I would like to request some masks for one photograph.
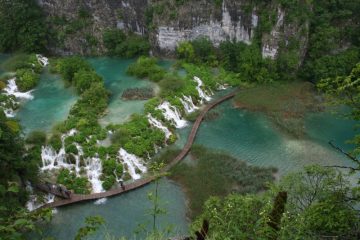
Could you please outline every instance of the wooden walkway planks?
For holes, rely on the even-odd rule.
[[[89,194],[85,195],[77,194],[72,194],[70,199],[64,199],[50,203],[46,204],[41,207],[50,207],[48,208],[58,207],[75,203],[79,202],[99,199],[109,197],[131,191],[135,189],[139,188],[148,184],[155,180],[155,177],[151,176],[150,177],[146,177],[125,185],[125,189],[120,188],[113,189],[105,192]],[[186,143],[182,150],[162,171],[163,172],[169,171],[169,170],[183,159],[187,155],[191,148],[195,139],[198,130],[207,112],[214,107],[223,102],[233,97],[237,94],[239,90],[236,90],[214,101],[209,103],[201,112],[197,118],[193,126]]]

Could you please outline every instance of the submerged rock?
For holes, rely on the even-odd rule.
[[[121,98],[125,100],[146,100],[151,98],[154,97],[154,93],[153,89],[149,88],[131,88],[125,90],[122,95]]]

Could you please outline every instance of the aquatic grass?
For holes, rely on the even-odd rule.
[[[258,86],[242,91],[234,99],[235,106],[253,111],[260,111],[265,113],[269,116],[273,123],[286,132],[297,137],[303,136],[304,122],[304,117],[307,112],[319,111],[322,108],[316,103],[320,103],[316,98],[314,86],[309,83],[301,82],[294,82],[292,83],[276,83]]]
[[[204,148],[195,144],[190,151],[190,160],[191,164],[187,163],[182,163],[174,167],[171,171],[170,177],[182,184],[189,198],[190,204],[190,216],[193,218],[199,214],[205,201],[211,196],[224,196],[232,192],[243,194],[260,192],[267,189],[267,183],[274,181],[275,168],[266,168],[251,166],[246,163],[235,158],[223,152],[218,152]]]

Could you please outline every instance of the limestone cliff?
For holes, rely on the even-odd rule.
[[[252,0],[225,0],[221,1],[209,0],[186,0],[180,1],[170,0],[66,0],[38,0],[48,17],[49,22],[56,33],[51,47],[56,53],[65,54],[99,54],[105,51],[102,41],[102,33],[107,28],[117,28],[148,36],[154,52],[164,54],[172,54],[180,41],[195,39],[200,36],[207,36],[217,47],[222,41],[229,40],[239,41],[249,44],[256,38],[260,40],[262,45],[262,52],[264,57],[275,58],[278,53],[280,45],[287,46],[289,39],[295,38],[300,40],[297,49],[300,63],[306,52],[308,29],[308,22],[294,21],[290,23],[285,22],[286,12],[275,0],[266,5],[269,12],[275,12],[275,17],[271,22],[273,23],[268,31],[258,31],[260,21],[265,18],[263,6],[257,6]]]

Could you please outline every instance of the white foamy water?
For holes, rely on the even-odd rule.
[[[128,167],[128,171],[131,177],[136,180],[141,178],[141,175],[137,173],[136,174],[136,169],[138,169],[143,173],[147,172],[147,168],[144,166],[143,161],[143,160],[135,155],[129,153],[125,150],[122,148],[120,148],[119,152],[119,156],[127,166]]]
[[[45,67],[49,65],[49,59],[40,54],[36,54],[36,57],[38,61],[41,66]]]
[[[200,102],[203,103],[205,101],[210,101],[211,99],[211,97],[201,88],[203,85],[203,83],[201,79],[195,76],[194,75],[194,80],[197,84],[196,90],[198,91],[199,96],[201,100]]]
[[[182,128],[186,126],[187,124],[187,122],[185,120],[181,119],[181,116],[177,108],[171,105],[168,101],[164,101],[163,103],[159,105],[156,109],[158,109],[162,111],[165,118],[166,119],[172,123],[176,128]]]
[[[17,98],[23,99],[27,99],[29,100],[33,99],[32,93],[31,95],[32,90],[31,90],[27,92],[20,92],[16,84],[16,78],[13,78],[8,80],[8,84],[4,89],[6,95],[12,95],[16,97]]]
[[[153,126],[159,129],[164,132],[165,136],[166,139],[170,139],[169,138],[172,134],[168,128],[163,125],[160,121],[152,117],[150,113],[147,115],[149,123]]]
[[[70,163],[66,161],[65,139],[70,136],[74,136],[77,132],[74,128],[67,133],[61,136],[62,145],[61,149],[57,152],[50,146],[43,146],[41,154],[42,164],[41,171],[50,171],[56,169],[66,168],[72,172],[74,168],[77,176],[80,176],[80,172],[81,168],[80,163],[80,159],[83,155],[83,151],[81,146],[77,143],[74,143],[78,151],[78,154],[72,154],[75,159],[75,163]],[[92,157],[84,159],[84,168],[86,175],[92,186],[92,192],[94,193],[103,192],[104,190],[102,187],[102,182],[100,179],[102,172],[102,163],[100,158],[96,157]]]
[[[15,117],[15,113],[14,110],[9,108],[10,109],[4,109],[4,113],[6,117],[11,118]]]
[[[194,105],[196,104],[194,104],[191,96],[186,96],[184,94],[182,98],[179,98],[182,104],[183,105],[186,112],[186,113],[190,113],[195,111],[195,110],[199,108]]]
[[[26,204],[26,208],[30,211],[36,210],[45,204],[49,203],[54,202],[55,197],[56,196],[50,193],[46,194],[42,200],[43,201],[40,201],[37,195],[33,194],[33,188],[29,182],[26,185],[26,189],[30,194],[28,202]]]
[[[85,163],[86,165],[85,169],[87,173],[87,176],[89,180],[92,185],[92,191],[95,193],[103,192],[104,190],[102,186],[102,182],[100,179],[100,177],[102,173],[102,163],[100,158],[96,157],[91,157],[93,158],[89,158],[85,159]]]
[[[106,203],[107,202],[107,198],[102,198],[97,200],[93,203],[96,205],[101,205]]]

